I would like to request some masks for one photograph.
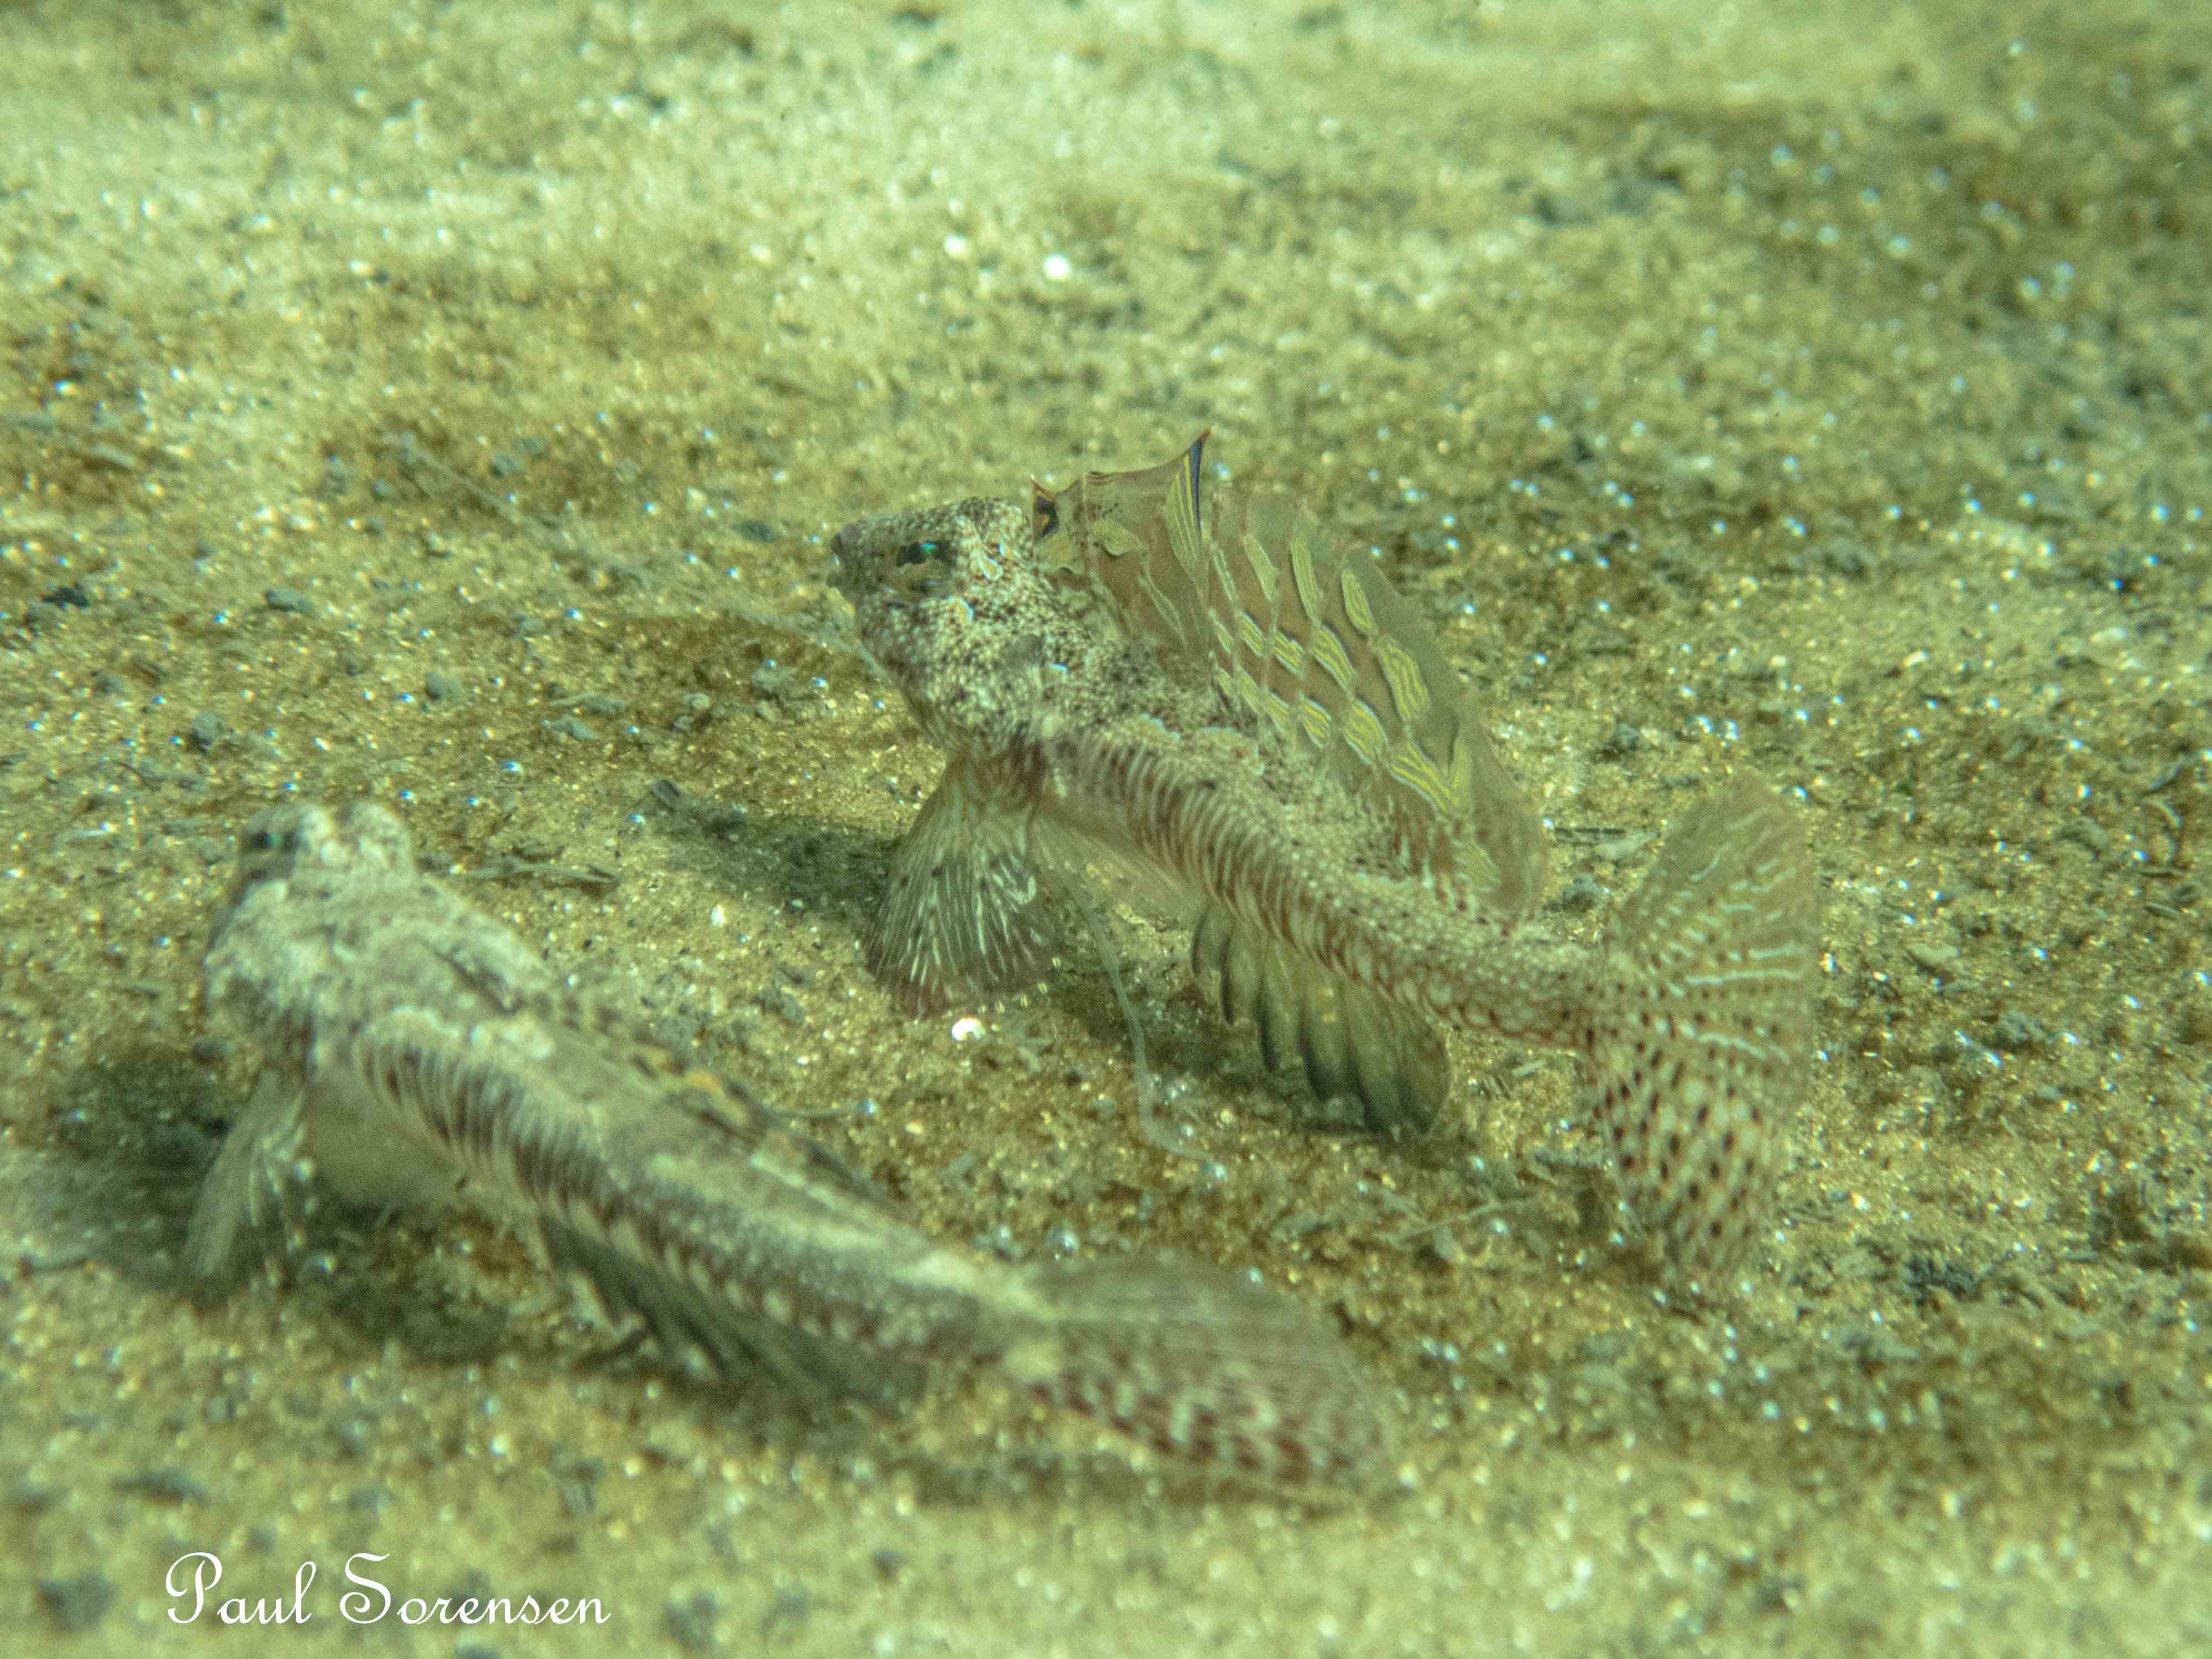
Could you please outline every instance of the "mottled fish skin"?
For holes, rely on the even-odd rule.
[[[204,1184],[187,1240],[187,1268],[208,1293],[224,1288],[290,1206],[300,1176],[359,1197],[471,1203],[538,1237],[554,1264],[581,1273],[617,1320],[636,1319],[673,1358],[696,1351],[725,1372],[762,1371],[801,1393],[889,1404],[908,1397],[938,1368],[993,1370],[1046,1401],[1091,1414],[1184,1464],[1291,1488],[1371,1486],[1392,1456],[1392,1425],[1378,1393],[1338,1340],[1292,1299],[1186,1264],[1084,1261],[1020,1267],[933,1241],[859,1174],[740,1090],[678,1060],[606,1002],[581,995],[514,934],[416,871],[406,830],[382,807],[290,805],[261,814],[242,836],[240,872],[207,955],[207,999],[244,1022],[268,1048],[262,1077]]]
[[[849,524],[834,539],[832,579],[854,605],[862,638],[934,741],[951,752],[994,828],[995,856],[1034,866],[1111,865],[1194,927],[1193,969],[1231,1018],[1255,1014],[1270,1060],[1298,1052],[1314,1080],[1362,1098],[1377,1127],[1420,1126],[1449,1083],[1435,1025],[1484,1030],[1581,1055],[1586,1106],[1609,1143],[1629,1212],[1664,1243],[1679,1279],[1713,1285],[1764,1220],[1808,1070],[1819,954],[1817,892],[1802,832],[1773,791],[1747,780],[1727,782],[1681,823],[1595,947],[1552,938],[1527,919],[1542,881],[1533,818],[1425,627],[1373,568],[1322,550],[1310,516],[1287,504],[1224,500],[1204,532],[1198,444],[1175,460],[1137,474],[1098,475],[1028,506],[982,498]],[[1002,988],[974,954],[962,962],[961,988]],[[890,939],[878,960],[916,959]]]

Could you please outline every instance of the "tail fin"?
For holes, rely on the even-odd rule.
[[[1613,918],[1597,971],[1585,1103],[1609,1140],[1631,1211],[1662,1236],[1679,1276],[1711,1286],[1759,1224],[1786,1150],[1786,1132],[1807,1081],[1820,946],[1817,888],[1802,833],[1778,798],[1765,787],[1741,781],[1718,793],[1668,839],[1646,879]]]
[[[1011,1346],[1000,1363],[1013,1380],[1048,1402],[1091,1417],[1178,1462],[1230,1473],[1272,1486],[1373,1489],[1393,1461],[1396,1438],[1379,1391],[1339,1337],[1293,1298],[1245,1283],[1217,1269],[1139,1262],[1082,1262],[1040,1273],[1032,1285],[1049,1312],[1032,1335]]]

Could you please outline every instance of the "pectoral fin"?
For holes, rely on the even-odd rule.
[[[201,1186],[190,1225],[184,1260],[198,1298],[206,1304],[221,1299],[240,1272],[269,1251],[279,1224],[291,1224],[288,1204],[304,1138],[305,1084],[300,1078],[274,1066],[263,1070],[240,1116],[234,1121]]]
[[[970,761],[955,758],[894,857],[883,920],[872,944],[871,967],[896,1000],[911,1014],[933,1013],[963,1000],[987,998],[1040,978],[1050,963],[1055,943],[1030,854],[1027,816]]]

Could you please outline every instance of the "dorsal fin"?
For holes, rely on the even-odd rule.
[[[1171,461],[1150,469],[1115,473],[1091,472],[1060,492],[1049,492],[1033,480],[1033,536],[1048,560],[1056,550],[1047,544],[1056,533],[1067,537],[1062,560],[1107,593],[1126,629],[1154,646],[1170,672],[1206,676],[1212,650],[1206,619],[1207,572],[1182,561],[1195,557],[1201,518],[1200,460],[1208,434],[1203,434]],[[1173,526],[1188,526],[1189,533],[1178,546]]]
[[[1496,915],[1516,918],[1532,910],[1543,886],[1543,847],[1534,812],[1504,769],[1476,704],[1445,661],[1423,618],[1367,558],[1329,549],[1316,515],[1289,496],[1224,490],[1215,500],[1211,532],[1200,529],[1202,436],[1175,460],[1141,471],[1091,475],[1056,495],[1037,489],[1034,516],[1039,540],[1065,532],[1071,561],[1108,597],[1129,632],[1152,643],[1169,672],[1201,674],[1215,685],[1228,719],[1267,742],[1317,754],[1341,784],[1382,812],[1407,857],[1447,885],[1469,890]]]

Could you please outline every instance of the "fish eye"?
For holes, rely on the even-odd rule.
[[[946,551],[945,544],[933,540],[919,540],[903,544],[896,550],[895,564],[902,567],[942,558]]]

